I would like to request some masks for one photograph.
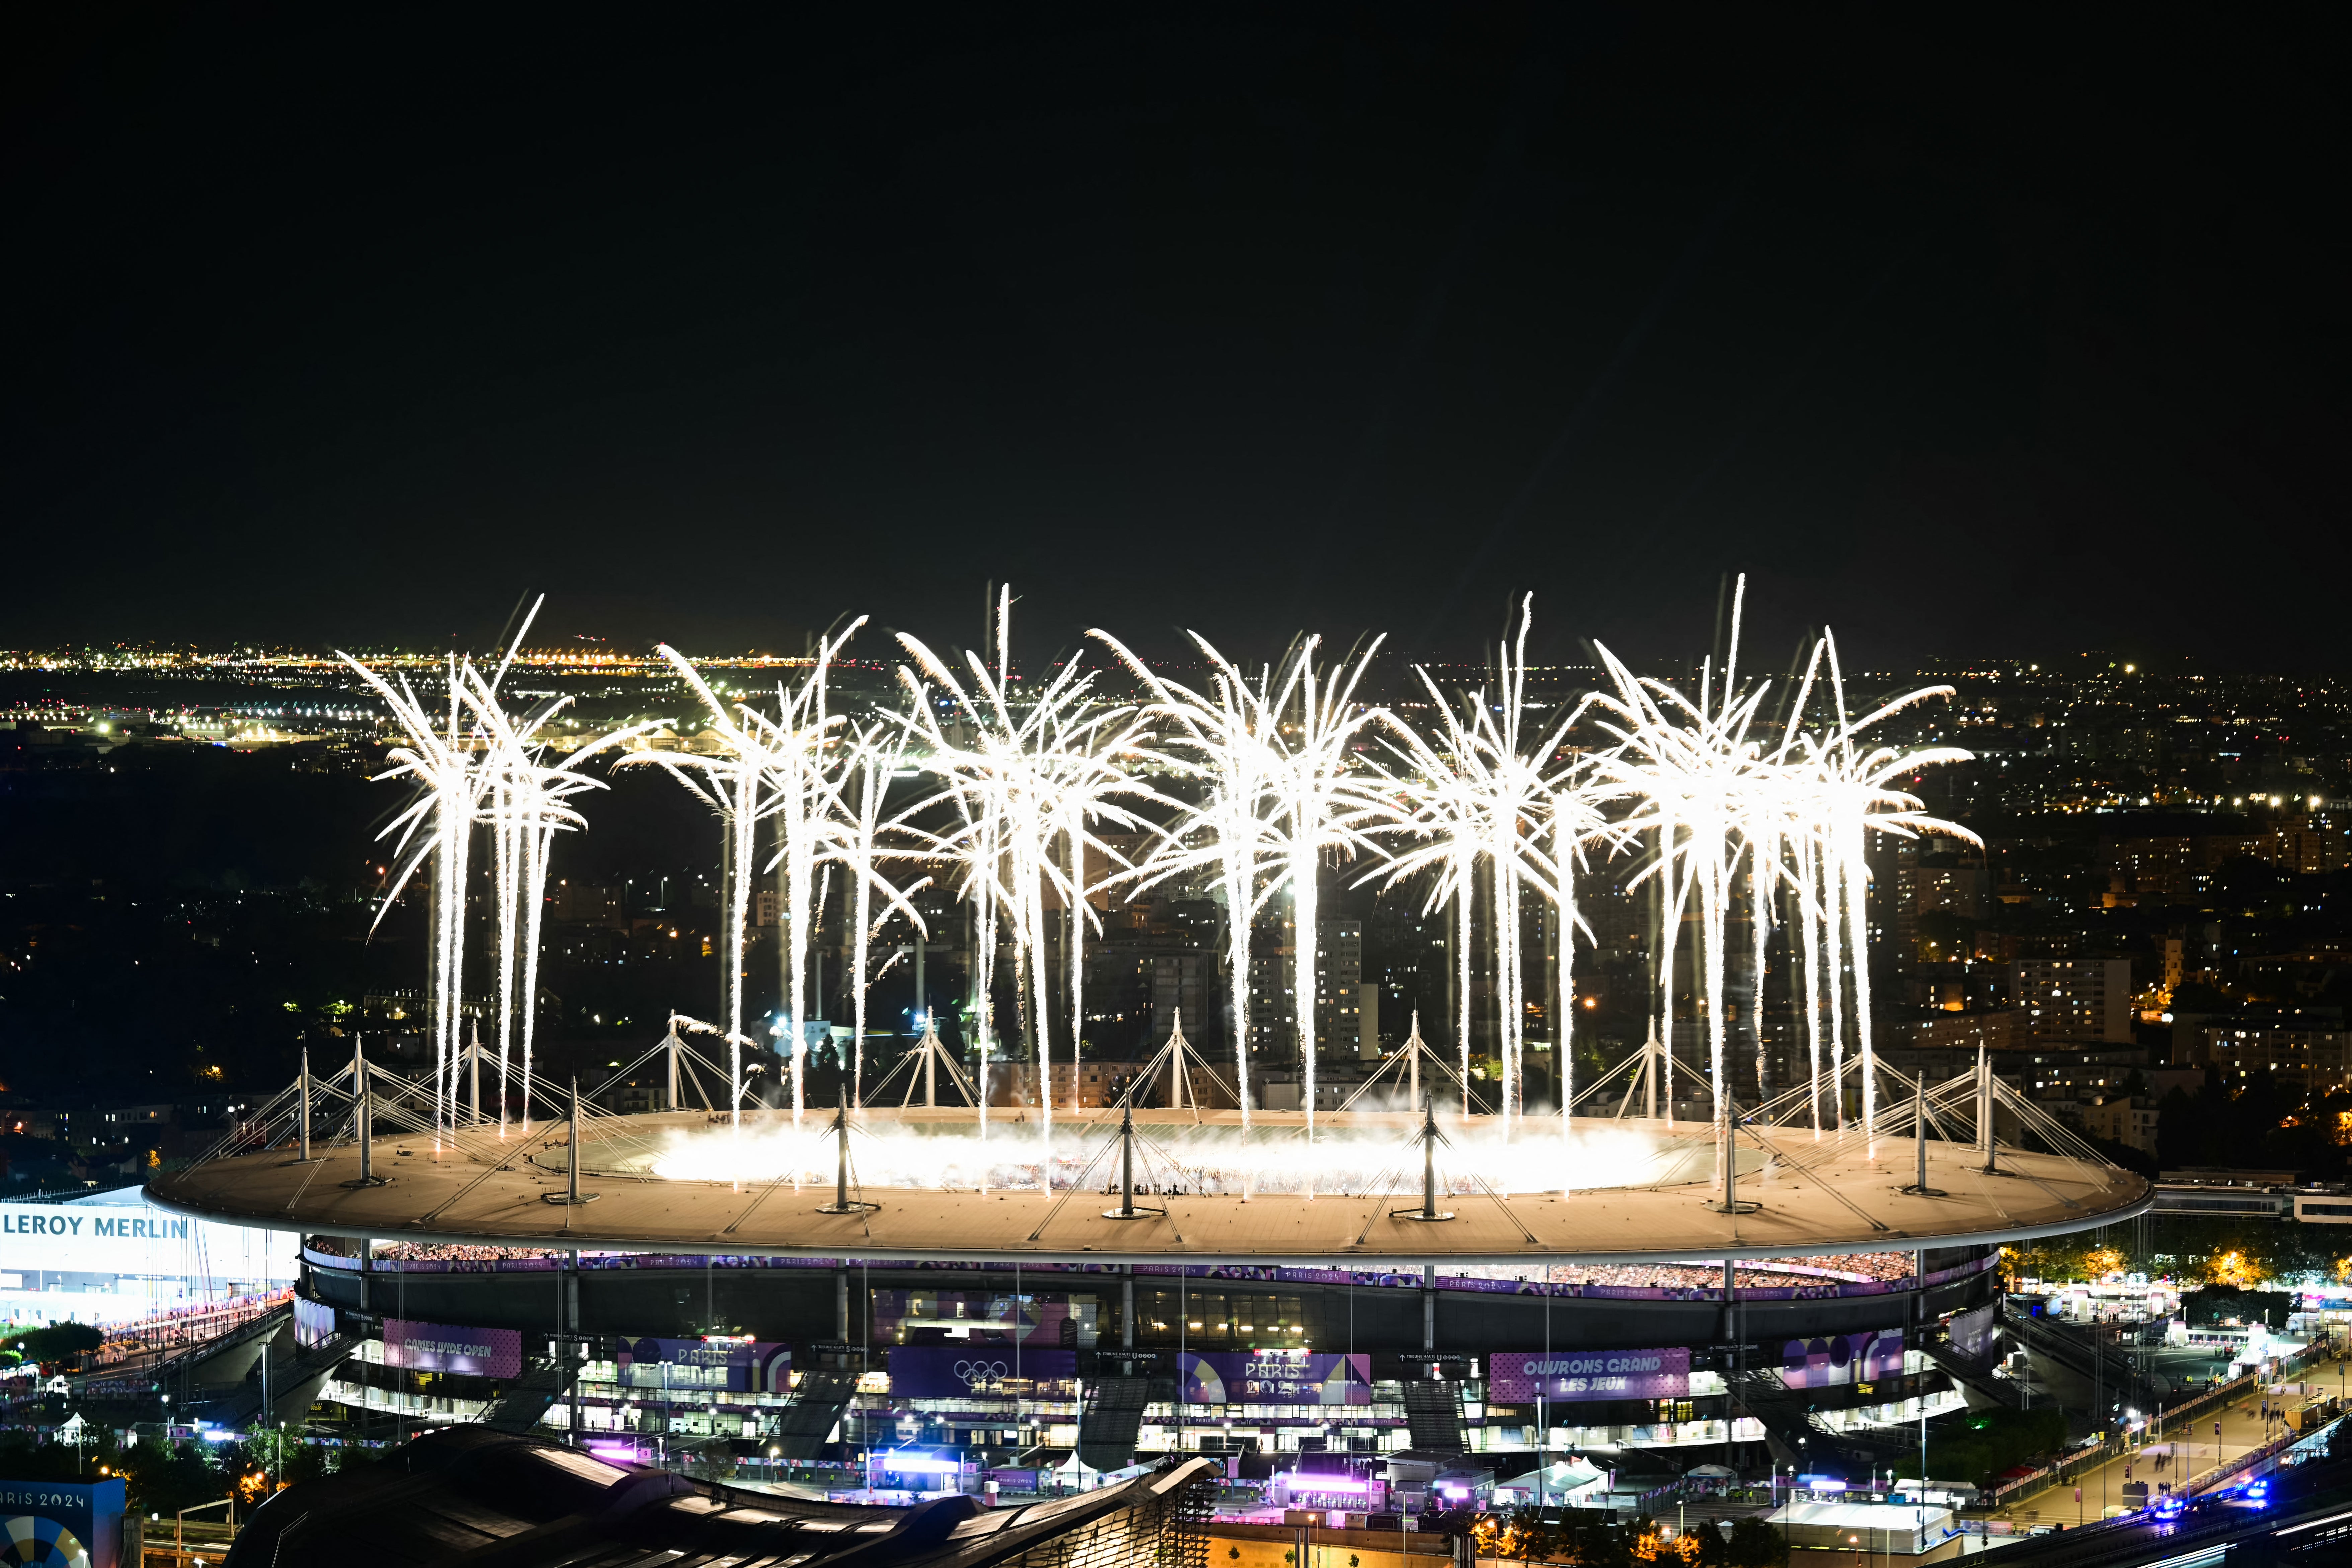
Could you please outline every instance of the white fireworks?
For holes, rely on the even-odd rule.
[[[516,1025],[520,1022],[521,1117],[529,1122],[541,914],[554,836],[586,826],[570,797],[605,786],[580,765],[640,733],[645,725],[616,729],[577,749],[562,763],[550,764],[545,728],[570,699],[547,700],[519,717],[500,702],[499,688],[539,610],[536,601],[495,673],[486,680],[469,659],[449,658],[443,696],[429,709],[404,676],[397,689],[349,654],[339,655],[384,701],[406,739],[386,753],[393,765],[380,779],[407,779],[418,786],[416,796],[380,834],[395,840],[395,865],[377,915],[378,923],[420,869],[431,867],[432,924],[427,1013],[435,1044],[436,1125],[454,1125],[466,956],[467,884],[474,829],[487,826],[492,841],[497,918],[496,967],[499,1001],[499,1121],[506,1127]]]
[[[1420,724],[1362,696],[1379,640],[1329,662],[1318,637],[1299,637],[1281,660],[1249,671],[1195,634],[1205,676],[1192,685],[1160,673],[1107,632],[1093,633],[1145,688],[1140,702],[1112,697],[1077,658],[1031,681],[1016,678],[1010,652],[1011,590],[992,606],[992,656],[946,657],[902,633],[901,705],[850,715],[835,710],[827,672],[864,619],[823,640],[806,671],[759,702],[722,700],[683,654],[660,650],[704,710],[714,754],[628,752],[623,760],[667,767],[721,823],[723,1032],[730,1036],[734,1121],[742,1120],[750,903],[757,877],[776,873],[794,1127],[804,1107],[808,954],[834,872],[841,872],[851,1015],[846,1092],[862,1102],[873,939],[895,918],[929,937],[912,895],[935,874],[971,909],[967,1042],[982,1068],[975,1147],[989,1135],[989,1060],[1006,1052],[993,1002],[999,951],[1009,951],[1036,1143],[954,1156],[978,1184],[1068,1181],[1075,1130],[1056,1132],[1056,1040],[1066,1038],[1073,1113],[1086,1036],[1085,952],[1097,901],[1201,878],[1221,901],[1241,1143],[1263,1105],[1252,1050],[1253,933],[1285,908],[1306,1153],[1224,1158],[1234,1181],[1315,1192],[1318,1131],[1320,876],[1347,861],[1357,882],[1413,888],[1430,914],[1451,911],[1463,1118],[1472,1116],[1473,1037],[1491,1027],[1497,1100],[1474,1142],[1530,1151],[1507,1158],[1526,1186],[1575,1186],[1591,1163],[1571,1127],[1580,887],[1655,885],[1654,1035],[1673,1058],[1678,1021],[1703,1044],[1717,1149],[1727,1149],[1747,1068],[1733,1054],[1743,1016],[1758,1099],[1770,1096],[1762,973],[1774,934],[1791,950],[1790,1016],[1802,1016],[1811,1121],[1843,1131],[1849,1053],[1859,1058],[1863,1136],[1879,1124],[1865,931],[1871,835],[1971,837],[1896,786],[1902,777],[1968,753],[1871,743],[1872,727],[1948,688],[1915,690],[1853,717],[1835,643],[1824,636],[1792,690],[1740,674],[1741,585],[1726,654],[1701,666],[1695,693],[1635,671],[1603,647],[1604,689],[1547,709],[1531,695],[1528,601],[1479,686],[1457,690],[1416,669],[1433,720]],[[432,1017],[438,1096],[452,1105],[472,835],[487,829],[499,925],[499,1063],[519,1044],[529,1083],[541,907],[555,835],[583,825],[571,797],[596,784],[581,764],[639,733],[615,730],[551,766],[541,738],[557,703],[517,715],[499,704],[499,679],[453,658],[445,691],[426,699],[352,662],[402,727],[390,773],[419,788],[387,832],[400,843],[393,896],[429,867],[434,892]],[[1552,938],[1559,1130],[1529,1141],[1528,1049],[1546,975],[1527,958],[1526,929],[1536,917]],[[738,1176],[792,1163],[805,1131],[741,1139]],[[1493,955],[1491,999],[1475,1002],[1471,957],[1483,939]],[[1750,985],[1732,994],[1737,924],[1744,913]],[[714,1156],[672,1152],[663,1168],[684,1172]],[[894,782],[913,772],[929,783],[894,799]],[[772,853],[762,866],[761,822],[773,823]],[[1048,931],[1055,910],[1066,916],[1057,955]]]
[[[1079,956],[1084,923],[1094,917],[1088,900],[1087,854],[1118,858],[1096,825],[1141,826],[1120,797],[1144,798],[1153,793],[1122,765],[1137,734],[1137,709],[1096,700],[1094,675],[1072,659],[1046,681],[1024,689],[1014,681],[1010,651],[1012,594],[1005,588],[995,609],[996,664],[967,649],[962,672],[908,633],[899,638],[916,662],[899,672],[910,703],[900,721],[929,752],[929,765],[961,819],[955,829],[929,837],[929,847],[955,868],[958,893],[973,906],[980,932],[974,953],[974,1029],[982,1068],[982,1127],[985,1123],[986,1061],[995,1037],[992,998],[999,929],[1010,933],[1022,1029],[1031,1041],[1041,1139],[1051,1144],[1054,1115],[1052,1026],[1058,1008],[1046,935],[1046,905],[1056,899],[1069,910],[1066,986],[1072,1004],[1071,1068],[1075,1104],[1083,1026]]]

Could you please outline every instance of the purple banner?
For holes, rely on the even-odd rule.
[[[1786,1387],[1825,1387],[1900,1374],[1904,1359],[1904,1333],[1900,1328],[1785,1342],[1780,1378]]]
[[[414,1371],[449,1373],[509,1380],[520,1374],[522,1337],[518,1330],[472,1328],[386,1318],[383,1323],[383,1363]]]
[[[953,1398],[1004,1391],[1010,1384],[1072,1380],[1077,1375],[1076,1350],[1022,1347],[1017,1356],[1012,1344],[971,1344],[963,1345],[899,1345],[889,1351],[888,1369],[894,1398]]]
[[[1276,1350],[1253,1352],[1182,1352],[1178,1357],[1180,1399],[1190,1404],[1253,1404],[1366,1405],[1370,1403],[1370,1355]]]
[[[1996,1331],[1996,1303],[1987,1303],[1979,1308],[1955,1315],[1948,1324],[1950,1341],[1955,1350],[1972,1359],[1982,1360],[1990,1355],[1994,1345]]]
[[[1686,1397],[1689,1393],[1689,1350],[1685,1347],[1609,1351],[1497,1352],[1490,1357],[1489,1398],[1497,1403],[1530,1402],[1540,1396],[1554,1401]]]
[[[779,1342],[727,1337],[701,1339],[620,1339],[615,1358],[617,1381],[625,1386],[723,1389],[740,1392],[782,1392],[789,1377],[790,1352]]]
[[[324,1342],[337,1331],[337,1313],[335,1308],[326,1303],[313,1301],[298,1295],[292,1304],[296,1342],[299,1346],[310,1348]]]

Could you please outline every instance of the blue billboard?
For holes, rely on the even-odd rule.
[[[125,1483],[120,1477],[95,1483],[0,1481],[0,1530],[7,1539],[0,1561],[53,1568],[123,1568],[121,1559],[125,1508]]]
[[[618,1342],[615,1360],[618,1383],[633,1388],[705,1388],[743,1392],[784,1392],[788,1389],[792,1358],[790,1349],[780,1342],[758,1342],[747,1337],[713,1335],[696,1339],[623,1338]]]

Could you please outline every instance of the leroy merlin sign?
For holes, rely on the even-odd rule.
[[[167,1215],[143,1203],[131,1204],[0,1204],[0,1269],[108,1272],[179,1272],[184,1251],[202,1245],[201,1226],[190,1218]]]
[[[0,1205],[0,1235],[79,1237],[87,1224],[89,1235],[94,1237],[118,1237],[142,1239],[187,1239],[191,1234],[192,1220],[184,1218],[110,1215],[97,1212],[37,1208],[27,1205]]]

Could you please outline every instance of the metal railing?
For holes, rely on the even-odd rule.
[[[2027,1493],[2025,1489],[2064,1480],[2087,1462],[2104,1463],[2121,1454],[2130,1445],[2120,1436],[2108,1436],[2070,1452],[2057,1461],[1994,1489],[1983,1499],[1986,1506],[1998,1506]],[[2194,1419],[2220,1404],[2228,1403],[2261,1386],[2263,1380],[2249,1373],[2208,1390],[2179,1405],[2161,1409],[2158,1414],[2165,1422]],[[2260,1447],[2240,1461],[2218,1466],[2187,1482],[2182,1489],[2191,1495],[2264,1455]],[[2302,1363],[2321,1359],[2329,1352],[2324,1341],[2315,1342],[2281,1360],[2283,1373]],[[2300,1433],[2269,1448],[2273,1454],[2304,1436]]]

